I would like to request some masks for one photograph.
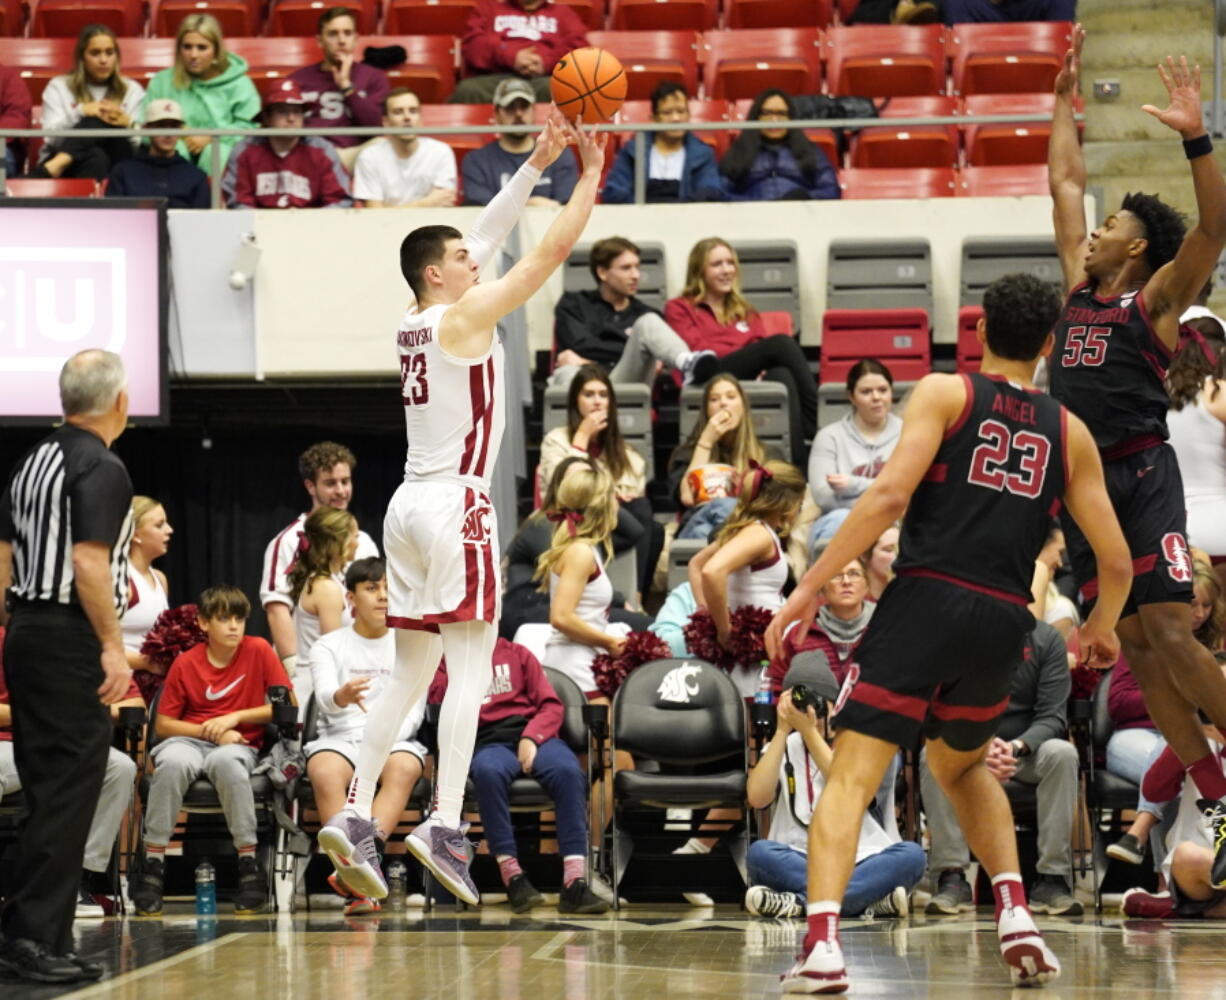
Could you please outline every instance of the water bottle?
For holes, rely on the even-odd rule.
[[[772,686],[769,674],[769,661],[763,660],[761,663],[761,667],[757,689],[754,696],[754,703],[761,705],[768,705],[772,704]]]
[[[198,916],[213,916],[217,914],[215,870],[211,862],[206,858],[199,863],[195,870],[195,911]]]
[[[404,910],[406,906],[407,890],[407,869],[405,863],[397,857],[388,863],[386,872],[388,889],[387,904],[389,909],[395,911]]]

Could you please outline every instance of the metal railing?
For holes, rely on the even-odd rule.
[[[647,162],[647,138],[651,133],[684,129],[691,132],[736,131],[788,128],[811,129],[860,129],[877,126],[894,128],[928,126],[957,126],[991,124],[1024,124],[1048,120],[1031,114],[1000,114],[992,115],[934,116],[748,121],[612,123],[594,127],[601,132],[634,133],[635,153],[634,202],[639,205],[645,202]],[[411,128],[345,127],[222,129],[186,128],[0,129],[0,187],[4,181],[4,150],[7,140],[34,138],[116,138],[190,135],[214,137],[289,136],[357,136],[366,139],[379,136],[404,135],[423,135],[433,137],[478,134],[539,134],[542,125],[499,125],[491,122],[485,125],[422,126]],[[212,204],[214,208],[223,207],[221,195],[221,146],[211,142],[208,148]],[[1220,7],[1226,10],[1226,0],[1216,0]],[[1077,121],[1084,120],[1084,114],[1076,114]]]

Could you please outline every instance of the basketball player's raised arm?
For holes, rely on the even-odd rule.
[[[1189,230],[1174,259],[1159,269],[1147,283],[1143,294],[1148,311],[1160,336],[1172,350],[1178,342],[1178,321],[1210,276],[1226,242],[1226,181],[1212,151],[1211,142],[1203,123],[1200,66],[1189,67],[1185,56],[1178,61],[1168,56],[1165,67],[1159,63],[1158,72],[1169,95],[1169,105],[1165,110],[1147,104],[1142,108],[1182,136],[1190,164],[1198,213],[1196,225]]]
[[[586,225],[597,195],[608,134],[583,131],[567,126],[578,144],[583,165],[581,176],[567,204],[556,217],[535,248],[528,252],[500,279],[471,286],[448,311],[443,320],[444,335],[449,328],[461,336],[486,335],[500,319],[526,303],[543,285],[548,278],[567,258]]]
[[[1072,42],[1054,84],[1055,98],[1048,158],[1049,184],[1053,201],[1053,218],[1057,248],[1061,261],[1066,293],[1085,279],[1084,264],[1087,237],[1084,202],[1087,179],[1083,153],[1079,142],[1074,114],[1074,103],[1078,89],[1081,52],[1085,37],[1084,29],[1079,24],[1074,26]]]
[[[898,444],[879,475],[857,502],[822,554],[800,581],[783,607],[772,620],[766,632],[767,649],[773,660],[782,648],[783,635],[789,623],[800,620],[801,635],[805,634],[816,611],[816,603],[821,590],[834,574],[872,546],[884,530],[902,516],[913,493],[929,470],[949,427],[955,423],[966,405],[965,381],[958,375],[930,374],[919,381],[911,395]]]
[[[1070,413],[1067,417],[1068,478],[1063,501],[1093,550],[1097,565],[1098,598],[1093,610],[1080,631],[1082,661],[1103,669],[1114,664],[1119,652],[1119,645],[1114,630],[1131,588],[1132,578],[1131,554],[1106,489],[1100,456],[1094,441],[1085,425]]]

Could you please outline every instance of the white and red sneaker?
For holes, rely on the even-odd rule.
[[[1159,893],[1151,893],[1141,888],[1134,888],[1125,892],[1121,900],[1121,908],[1124,914],[1129,917],[1145,919],[1167,919],[1176,917],[1174,902],[1169,892]]]
[[[1046,945],[1029,911],[1022,907],[1005,907],[996,921],[1001,947],[1002,959],[1010,968],[1014,986],[1029,986],[1042,984],[1056,979],[1060,973],[1060,964],[1055,956]]]
[[[840,943],[836,940],[820,941],[806,954],[799,956],[795,964],[781,976],[782,989],[784,993],[829,994],[845,992],[849,984]]]

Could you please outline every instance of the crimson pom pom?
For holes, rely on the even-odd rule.
[[[630,672],[644,663],[659,659],[668,659],[673,655],[667,643],[654,633],[647,631],[636,631],[628,634],[621,654],[615,658],[606,653],[597,656],[592,663],[592,670],[598,690],[611,700]]]
[[[691,615],[689,623],[682,629],[687,648],[694,656],[727,670],[731,670],[736,661],[727,650],[719,643],[713,618],[707,609],[701,607]]]
[[[187,604],[161,612],[146,637],[139,652],[160,668],[160,673],[165,673],[178,655],[205,641],[206,637],[197,622],[199,612],[196,604]]]
[[[1102,672],[1080,664],[1071,671],[1071,686],[1070,701],[1085,700],[1091,699],[1103,676]]]
[[[745,605],[733,611],[730,617],[731,630],[729,640],[730,651],[735,662],[749,666],[755,666],[768,658],[763,635],[773,616],[771,612],[759,606]]]

